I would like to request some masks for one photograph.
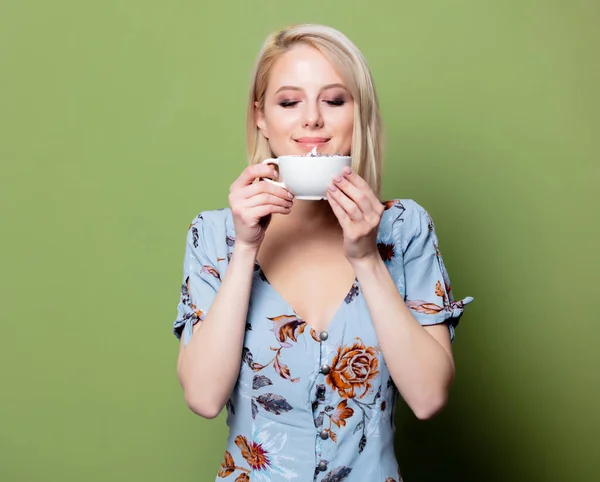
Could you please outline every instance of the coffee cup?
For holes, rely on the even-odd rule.
[[[280,183],[269,179],[264,180],[284,188],[293,193],[296,199],[305,200],[321,200],[326,199],[327,189],[335,176],[341,175],[344,167],[351,165],[351,156],[329,155],[307,156],[287,155],[263,160],[262,164],[270,164],[278,166]]]

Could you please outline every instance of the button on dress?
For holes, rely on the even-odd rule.
[[[273,287],[256,262],[254,271],[238,379],[226,407],[229,435],[226,448],[220,467],[216,468],[216,481],[246,482],[294,481],[305,482],[398,482],[402,480],[394,451],[394,410],[398,393],[385,362],[360,284],[356,279],[324,331],[316,332]],[[385,209],[379,227],[377,243],[381,257],[405,302],[421,326],[447,323],[452,341],[465,305],[473,300],[471,296],[454,302],[447,272],[440,254],[434,225],[426,210],[412,200],[395,200],[384,202]],[[235,244],[235,234],[231,210],[227,209],[201,212],[191,223],[187,236],[180,301],[173,331],[187,345],[192,335],[192,326],[208,313],[229,263]]]

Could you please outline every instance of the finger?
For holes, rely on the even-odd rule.
[[[356,222],[362,220],[364,216],[362,212],[354,201],[344,194],[341,190],[336,187],[335,183],[330,185],[328,189],[328,193],[338,204],[346,213],[351,220]]]
[[[293,194],[284,188],[265,181],[260,181],[245,187],[241,190],[241,194],[243,198],[248,198],[256,195],[262,193],[268,193],[274,195],[283,199],[293,199]]]
[[[249,208],[249,214],[256,219],[259,219],[270,214],[288,214],[291,212],[291,208],[270,204],[266,205],[261,205],[254,208]]]
[[[346,228],[351,223],[351,219],[346,212],[339,203],[334,197],[332,192],[328,190],[327,195],[327,199],[330,205],[342,228]]]
[[[243,203],[243,206],[249,208],[268,204],[286,207],[291,208],[293,204],[291,200],[287,198],[283,199],[275,195],[267,193],[260,193],[246,199]]]
[[[367,214],[371,212],[372,206],[365,193],[357,187],[349,182],[345,177],[337,176],[333,180],[333,184],[344,194],[355,203],[363,214]]]
[[[368,214],[381,211],[380,207],[381,203],[367,182],[354,171],[349,168],[345,168],[343,172],[343,176],[338,176],[342,180],[336,184],[338,187],[356,202],[363,213]]]
[[[275,179],[278,175],[272,166],[264,164],[255,164],[247,167],[230,187],[230,191],[236,190],[253,183],[255,179],[262,177],[263,178],[270,178]]]

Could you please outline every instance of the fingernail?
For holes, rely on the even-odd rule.
[[[273,170],[272,173],[273,178],[277,177],[277,171]]]
[[[294,195],[290,192],[288,192],[287,195],[289,199],[293,199],[294,197]]]
[[[344,166],[343,172],[344,174],[349,175],[352,173],[352,169],[350,167],[346,166],[345,168]]]
[[[328,189],[333,192],[334,191],[337,189],[336,186],[332,185],[330,185],[329,184]]]
[[[334,179],[335,182],[341,182],[342,178],[341,176],[335,176]]]

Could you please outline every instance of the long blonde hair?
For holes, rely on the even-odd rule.
[[[247,111],[246,128],[246,145],[249,164],[256,164],[267,158],[273,157],[268,141],[256,126],[255,108],[264,109],[264,98],[271,68],[278,57],[296,44],[300,43],[308,45],[318,50],[327,57],[341,77],[354,100],[354,121],[351,151],[353,169],[364,178],[376,195],[379,196],[381,184],[381,174],[383,163],[383,132],[378,100],[371,72],[363,56],[356,46],[342,33],[328,26],[308,24],[292,26],[272,34],[267,38],[260,51],[254,67]]]

